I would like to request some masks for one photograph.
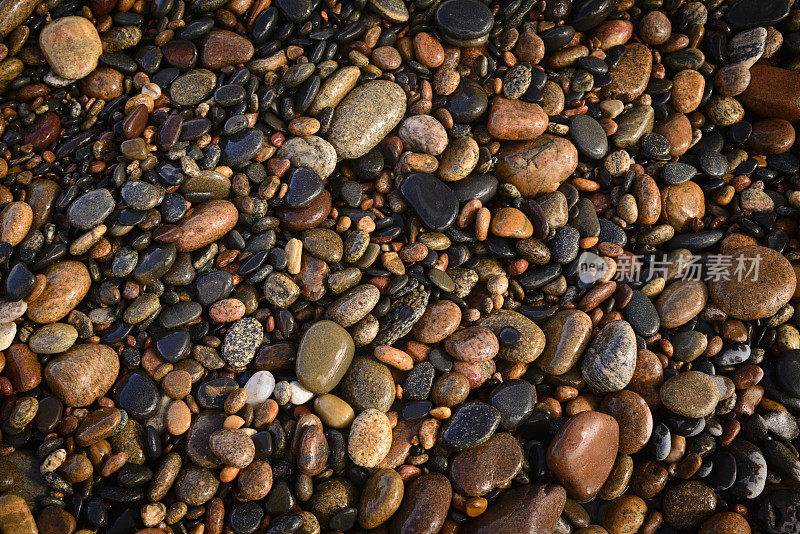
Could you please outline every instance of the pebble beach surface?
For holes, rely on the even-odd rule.
[[[795,126],[800,119],[800,5],[784,0],[0,0],[0,534],[657,534],[797,534],[800,523],[800,161]]]

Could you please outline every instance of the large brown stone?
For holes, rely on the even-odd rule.
[[[493,100],[488,117],[487,128],[490,134],[499,139],[508,140],[531,140],[544,133],[549,121],[547,116],[539,105],[522,101],[498,97]]]
[[[89,405],[98,398],[106,394],[115,381],[119,370],[119,359],[116,353],[106,345],[96,344],[84,344],[75,346],[62,355],[51,360],[47,365],[44,372],[45,379],[50,389],[66,404],[71,407],[81,407]]]
[[[762,64],[756,64],[750,70],[751,81],[746,90],[738,97],[746,109],[760,116],[781,118],[792,122],[800,120],[800,73],[780,68]]]
[[[557,485],[531,484],[512,489],[502,494],[497,500],[493,502],[485,513],[476,518],[469,521],[463,530],[464,534],[489,534],[510,533],[524,534],[553,533],[566,503],[566,493],[563,487]]]
[[[544,350],[536,362],[537,366],[548,374],[559,375],[566,373],[575,365],[588,345],[590,335],[592,331],[592,321],[587,314],[579,310],[561,310],[542,325],[542,330],[547,341]]]
[[[523,196],[530,198],[542,193],[555,191],[563,181],[567,179],[577,167],[578,159],[577,150],[573,144],[566,139],[547,134],[543,134],[537,138],[533,140],[505,144],[498,153],[498,162],[494,169],[494,174],[505,182],[513,184]]]
[[[505,487],[519,473],[524,460],[522,448],[516,438],[507,433],[497,433],[481,445],[457,454],[451,461],[450,473],[457,492],[469,496],[482,496],[496,487]]]
[[[201,59],[203,66],[214,70],[233,65],[241,64],[247,62],[253,55],[254,51],[254,47],[252,42],[243,36],[227,30],[214,30],[208,36],[202,48]]]
[[[97,67],[98,60],[103,51],[100,37],[95,27],[87,18],[76,16],[68,16],[51,21],[42,29],[39,39],[39,44],[43,54],[56,74],[67,79],[80,79],[86,76]]]
[[[441,530],[447,515],[452,497],[452,488],[450,482],[444,475],[437,473],[430,473],[419,477],[407,487],[400,507],[394,516],[390,529],[390,534],[436,534]]]
[[[197,207],[181,224],[181,234],[176,244],[178,252],[192,252],[219,239],[230,231],[236,224],[238,220],[238,210],[234,204],[226,200],[212,200]]]
[[[791,299],[797,284],[794,270],[788,260],[779,253],[769,248],[751,245],[737,249],[732,253],[731,264],[726,273],[728,280],[712,280],[709,284],[711,298],[724,312],[738,319],[751,320],[769,317],[773,315]],[[742,265],[742,276],[736,271],[738,265]],[[752,266],[753,270],[747,272]]]
[[[565,487],[570,497],[581,502],[589,501],[600,489],[611,471],[618,450],[619,434],[619,427],[615,419],[608,415],[592,411],[586,411],[571,417],[554,437],[547,451],[547,464],[553,474]]]
[[[649,80],[652,67],[652,52],[645,44],[635,43],[626,47],[626,51],[615,67],[609,71],[612,81],[605,89],[606,98],[615,98],[627,102],[632,101],[643,93]]]
[[[28,304],[27,314],[29,319],[40,324],[51,323],[61,319],[77,306],[88,292],[91,285],[91,278],[87,269],[83,263],[69,260],[57,263],[52,265],[43,271],[47,281],[45,288],[39,296]]]

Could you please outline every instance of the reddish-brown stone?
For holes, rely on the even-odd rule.
[[[182,233],[176,243],[177,250],[181,252],[190,252],[203,247],[219,239],[232,230],[238,220],[238,210],[234,204],[226,200],[212,200],[199,206],[185,218],[181,225]]]
[[[227,30],[215,30],[211,32],[203,45],[201,56],[202,65],[210,69],[219,69],[223,67],[245,63],[253,56],[254,50],[253,43],[243,36]]]
[[[487,128],[492,136],[499,139],[520,141],[534,139],[544,133],[550,120],[538,104],[498,97],[493,100],[488,117]]]
[[[494,169],[494,173],[505,182],[513,184],[523,196],[530,198],[542,193],[555,191],[563,181],[567,179],[576,169],[578,162],[578,153],[574,145],[566,139],[547,134],[543,134],[537,138],[533,140],[505,144],[498,153],[498,162]]]
[[[793,122],[800,120],[800,73],[780,68],[762,64],[756,64],[750,70],[751,81],[748,87],[738,98],[746,109],[763,117],[777,117]]]

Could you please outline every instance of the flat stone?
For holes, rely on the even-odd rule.
[[[233,324],[226,334],[222,350],[222,357],[229,366],[239,369],[244,368],[254,358],[256,351],[261,344],[264,336],[263,328],[260,322],[254,318],[250,317],[246,317]]]
[[[455,455],[450,463],[450,475],[456,491],[462,495],[471,496],[482,496],[496,487],[506,487],[521,469],[523,462],[523,453],[519,443],[510,433],[498,433],[491,437],[488,441],[481,445]]]
[[[622,390],[630,381],[633,375],[636,363],[636,340],[634,332],[629,323],[618,319],[604,326],[592,341],[583,358],[581,372],[590,387],[600,392],[607,393]]]
[[[437,473],[429,473],[421,476],[409,484],[403,497],[402,503],[393,518],[389,530],[390,534],[436,534],[441,530],[446,518],[452,498],[452,487],[449,481],[444,475]]]
[[[242,64],[246,62],[253,56],[254,50],[253,43],[246,37],[227,30],[213,30],[206,38],[202,48],[201,57],[201,61],[204,67],[214,70],[228,66]]]
[[[687,371],[678,374],[665,382],[661,389],[661,399],[664,406],[673,412],[684,417],[697,418],[706,416],[712,413],[719,400],[719,390],[709,375],[696,371]]]
[[[563,181],[567,179],[576,169],[578,161],[578,154],[574,145],[566,139],[547,134],[543,134],[534,140],[517,142],[504,144],[498,153],[498,162],[494,169],[494,173],[503,181],[514,185],[527,199],[542,193],[555,191]]]
[[[175,482],[174,489],[176,498],[190,506],[199,506],[204,504],[210,500],[216,492],[219,486],[219,479],[209,470],[199,466],[189,465],[182,469]]]
[[[681,279],[670,284],[659,296],[656,304],[662,327],[667,328],[676,328],[685,324],[699,314],[705,306],[708,298],[708,290],[702,281],[687,279]]]
[[[292,164],[297,167],[306,167],[310,169],[323,179],[328,178],[334,171],[337,157],[336,152],[331,144],[316,135],[310,135],[303,137],[292,137],[286,140],[276,153],[276,157],[289,159]]]
[[[179,252],[190,252],[203,247],[219,239],[229,232],[237,224],[239,212],[234,204],[226,200],[212,200],[197,206],[180,224],[181,231],[180,236],[176,242],[176,247]]]
[[[39,37],[39,45],[45,57],[55,73],[64,78],[73,80],[82,78],[86,76],[97,67],[98,60],[103,51],[101,40],[97,30],[88,18],[76,16],[70,16],[57,19],[47,24],[42,30]]]
[[[500,423],[500,412],[492,406],[478,401],[462,404],[455,412],[440,434],[440,440],[443,445],[453,450],[460,451],[475,447],[487,441],[492,435]]]
[[[83,263],[71,260],[56,263],[46,268],[43,272],[47,282],[43,291],[39,296],[28,304],[27,313],[28,318],[36,323],[43,324],[54,322],[63,318],[79,304],[88,292],[91,285],[91,278],[87,269]]]
[[[392,430],[387,416],[380,410],[370,408],[360,413],[355,419],[352,424],[348,438],[348,453],[350,458],[356,465],[367,468],[374,468],[382,461],[389,451],[392,443]]]
[[[66,404],[71,407],[82,407],[90,404],[107,393],[115,381],[119,370],[119,359],[115,352],[107,346],[98,344],[84,344],[74,346],[64,354],[49,361],[44,371],[44,376],[50,389]]]
[[[318,394],[328,393],[339,383],[353,360],[354,344],[351,336],[342,326],[332,321],[324,320],[314,323],[304,334],[297,352],[296,367],[296,372],[298,379],[308,390]]]
[[[735,27],[742,28],[751,28],[759,26],[771,26],[788,16],[792,2],[789,0],[739,0],[731,5],[726,17],[728,21]]]
[[[446,131],[440,122],[430,115],[413,115],[403,120],[398,131],[398,134],[402,140],[406,149],[433,155],[439,155],[446,149],[448,140]]]
[[[185,106],[194,106],[210,96],[215,87],[216,81],[216,75],[212,72],[206,69],[196,69],[183,74],[175,79],[170,86],[170,98],[178,104]]]
[[[555,435],[547,450],[547,464],[553,474],[565,487],[570,497],[580,502],[587,502],[599,491],[611,471],[618,450],[619,428],[615,419],[608,415],[592,411],[585,411],[571,417]]]
[[[588,158],[595,160],[603,158],[606,154],[608,150],[608,139],[602,126],[593,118],[587,115],[576,115],[570,121],[570,132],[572,139],[580,153]]]
[[[376,360],[363,357],[355,357],[341,380],[340,391],[343,399],[350,404],[357,413],[370,408],[375,408],[384,412],[388,411],[395,399],[395,385],[389,368]]]
[[[389,520],[401,505],[404,494],[404,485],[402,479],[396,470],[383,468],[374,471],[363,488],[359,508],[358,522],[363,528],[370,529],[376,528]]]
[[[4,534],[37,534],[39,530],[28,505],[22,497],[12,494],[0,495],[0,531]]]
[[[361,284],[349,290],[329,305],[326,311],[326,317],[344,327],[349,327],[355,324],[362,319],[377,305],[380,298],[380,292],[373,284]]]
[[[726,51],[729,64],[740,64],[749,69],[761,58],[765,50],[766,41],[768,34],[767,30],[762,27],[758,27],[738,33],[728,41],[727,49]]]
[[[652,53],[645,44],[635,43],[627,46],[624,54],[617,64],[609,73],[612,82],[604,90],[605,97],[617,99],[630,103],[643,93],[649,80],[652,67]]]
[[[650,106],[642,105],[640,106],[634,106],[617,120],[618,126],[617,132],[611,136],[612,141],[617,147],[625,149],[632,149],[637,147],[640,139],[647,133],[653,130],[653,126],[655,118],[655,114],[654,109]]]
[[[112,211],[114,207],[114,200],[110,192],[106,189],[101,188],[89,191],[77,198],[70,206],[68,213],[70,225],[81,230],[89,230],[93,228],[104,221]]]
[[[398,84],[383,80],[374,80],[352,90],[337,107],[327,135],[328,140],[341,158],[352,159],[362,156],[379,143],[402,119],[406,108],[406,96]]]
[[[717,499],[713,490],[699,481],[692,480],[681,482],[667,489],[662,500],[662,507],[664,518],[668,523],[677,529],[684,530],[691,530],[697,527],[702,522],[712,515],[717,505]]]
[[[498,499],[492,503],[487,511],[479,516],[468,521],[464,530],[465,534],[490,534],[502,532],[528,532],[532,533],[545,532],[556,532],[560,517],[565,505],[567,496],[566,491],[559,485],[531,484],[511,489],[502,493]]]
[[[434,15],[436,24],[446,39],[456,44],[469,43],[471,47],[481,44],[492,28],[494,20],[491,12],[486,5],[476,0],[447,0],[439,5]],[[470,13],[471,17],[464,17],[463,13]]]
[[[425,226],[434,231],[441,231],[450,227],[455,220],[458,208],[458,202],[452,190],[440,180],[431,174],[423,173],[412,173],[405,178],[400,186],[400,191],[415,211]]]
[[[493,312],[479,321],[479,326],[485,326],[497,334],[505,327],[512,327],[519,331],[522,336],[520,342],[513,346],[507,347],[501,347],[498,356],[503,359],[514,362],[528,363],[537,359],[544,349],[545,343],[545,336],[537,325],[518,312],[502,309]]]
[[[549,120],[547,116],[539,105],[518,100],[497,97],[492,102],[488,117],[487,128],[492,136],[498,139],[521,141],[534,139],[543,133],[547,127]]]

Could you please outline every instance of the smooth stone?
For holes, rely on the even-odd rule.
[[[247,392],[247,403],[255,408],[259,406],[271,396],[276,382],[274,376],[268,371],[261,370],[255,373],[249,378],[244,387]]]
[[[401,505],[393,517],[389,530],[390,534],[436,534],[442,529],[452,500],[452,487],[450,482],[444,475],[437,473],[428,473],[421,476],[410,483],[405,491]]]
[[[699,280],[681,279],[670,284],[659,296],[656,304],[662,327],[667,328],[676,328],[685,324],[698,315],[706,305],[708,294],[708,290],[705,284]]]
[[[47,24],[42,30],[39,37],[39,45],[43,54],[55,73],[64,78],[72,80],[80,79],[86,76],[97,67],[98,60],[103,51],[103,47],[97,30],[88,18],[77,16],[67,16],[55,20]]]
[[[209,439],[213,433],[223,428],[223,425],[226,418],[226,414],[220,411],[203,411],[194,417],[189,430],[186,436],[186,453],[193,463],[205,468],[216,468],[220,466],[220,460],[212,451],[209,445]]]
[[[361,72],[357,66],[349,65],[338,70],[329,76],[323,83],[314,101],[308,111],[310,115],[316,116],[324,109],[330,107],[336,107],[341,101],[356,85]]]
[[[461,123],[470,123],[475,121],[483,115],[488,107],[488,96],[482,86],[472,80],[467,79],[464,78],[453,93],[449,95],[447,108],[453,118],[454,121]]]
[[[423,343],[430,344],[437,343],[442,341],[453,333],[458,327],[461,321],[462,316],[461,309],[453,301],[442,299],[428,306],[421,318],[414,326],[412,330],[415,339]]]
[[[708,344],[708,340],[706,335],[700,332],[692,331],[685,331],[683,332],[678,332],[669,338],[673,348],[673,357],[677,360],[683,362],[691,362],[701,355],[706,349]]]
[[[766,41],[768,34],[767,30],[761,27],[757,27],[739,33],[729,40],[726,51],[727,59],[729,64],[741,64],[749,69],[761,58],[765,50]]]
[[[446,0],[437,7],[434,17],[437,26],[445,37],[447,39],[455,44],[467,41],[479,41],[486,36],[492,28],[494,21],[492,14],[486,5],[476,0]],[[464,17],[463,13],[470,13],[470,17]]]
[[[122,376],[113,388],[113,396],[119,408],[125,410],[129,417],[139,420],[145,420],[156,413],[161,395],[154,381],[145,373],[139,370],[134,370]]]
[[[617,147],[625,149],[632,149],[637,147],[640,140],[645,134],[652,131],[655,118],[655,113],[653,108],[648,105],[642,105],[640,106],[635,106],[628,111],[617,120],[618,126],[617,132],[611,136],[611,140]]]
[[[32,351],[41,354],[56,354],[67,351],[74,344],[78,337],[78,331],[71,325],[63,323],[51,323],[41,327],[34,332],[29,339],[28,343]]]
[[[246,37],[227,30],[213,30],[206,38],[203,45],[201,53],[201,61],[204,67],[213,70],[220,69],[224,67],[245,63],[253,56],[254,50],[253,43]]]
[[[481,319],[477,326],[487,327],[498,335],[503,328],[512,327],[521,334],[520,342],[512,346],[501,346],[497,356],[510,362],[529,363],[537,359],[544,350],[546,342],[544,334],[538,325],[520,313],[512,310],[500,309],[493,312]]]
[[[661,399],[664,406],[671,411],[684,417],[697,418],[704,417],[711,414],[720,399],[719,389],[712,379],[707,375],[698,371],[685,371],[665,381],[661,388]]]
[[[375,80],[354,88],[336,108],[327,136],[328,140],[341,158],[354,159],[364,155],[375,146],[400,122],[406,110],[406,96],[398,84],[383,80]]]
[[[758,26],[770,26],[775,24],[788,16],[792,2],[789,0],[739,0],[731,5],[727,13],[726,18],[734,27],[743,28],[750,28]]]
[[[558,312],[544,323],[541,328],[547,342],[541,355],[536,361],[536,365],[548,374],[561,375],[569,371],[578,361],[588,345],[593,323],[587,314],[579,310],[563,310]]]
[[[507,433],[498,433],[481,445],[455,455],[450,464],[450,476],[456,491],[462,495],[471,496],[482,496],[497,487],[506,487],[521,470],[524,458],[522,449],[516,438]]]
[[[324,183],[320,176],[310,169],[302,166],[296,168],[292,173],[289,183],[289,190],[285,197],[287,205],[292,208],[301,208],[306,206],[312,202],[324,189]]]
[[[300,232],[317,226],[327,217],[331,210],[332,204],[332,198],[330,193],[326,189],[314,200],[307,207],[294,210],[287,207],[283,208],[278,212],[278,216],[282,223],[282,227],[292,232]]]
[[[369,0],[369,6],[384,18],[392,22],[399,23],[406,22],[409,18],[410,15],[408,9],[401,0]]]
[[[677,185],[669,185],[661,190],[661,201],[662,205],[661,220],[669,224],[678,232],[687,230],[694,218],[702,219],[705,214],[705,198],[702,189],[694,182],[688,181]]]
[[[736,482],[728,490],[733,497],[743,499],[753,499],[759,496],[764,490],[768,475],[767,462],[761,450],[755,444],[740,438],[735,440],[725,449],[733,455],[736,462],[736,469],[737,473]]]
[[[608,150],[608,139],[602,126],[593,118],[587,115],[576,115],[570,121],[570,134],[576,147],[581,154],[590,159],[596,160],[604,157]]]
[[[650,409],[644,399],[634,391],[623,390],[605,396],[600,406],[600,411],[608,414],[615,418],[619,426],[619,452],[623,454],[633,454],[642,450],[649,441],[653,428],[653,419]]]
[[[547,116],[539,105],[518,100],[497,97],[492,102],[489,113],[486,127],[491,135],[498,139],[520,141],[534,139],[546,131],[549,120]]]
[[[0,35],[5,37],[24,22],[33,12],[36,7],[41,3],[37,0],[3,0],[0,4]]]
[[[774,250],[759,246],[749,245],[732,251],[731,265],[727,266],[727,280],[710,280],[709,285],[711,299],[727,314],[737,319],[751,320],[769,317],[778,312],[793,296],[796,286],[795,272],[786,258]],[[735,270],[740,263],[745,271],[740,280]],[[756,261],[758,265],[757,273],[753,272]]]
[[[332,145],[322,138],[315,135],[310,135],[303,137],[292,137],[286,140],[276,153],[276,157],[289,159],[294,167],[306,167],[310,169],[323,179],[328,178],[334,171],[337,158],[336,152]]]
[[[440,122],[430,115],[413,115],[403,120],[398,131],[399,137],[403,140],[404,148],[416,152],[420,152],[436,156],[442,153],[447,146],[448,139],[446,131]]]
[[[213,433],[209,439],[209,446],[214,454],[226,465],[241,469],[245,467],[253,461],[255,454],[255,446],[252,440],[243,430],[239,429],[224,428]]]
[[[183,74],[175,79],[170,86],[170,98],[178,104],[184,106],[194,106],[210,96],[215,87],[216,81],[216,75],[212,72],[206,69],[196,69]]]
[[[44,376],[50,389],[66,404],[71,407],[82,407],[90,404],[107,393],[115,381],[119,370],[119,358],[113,350],[105,345],[95,344],[84,344],[74,346],[64,354],[49,361],[44,371]]]
[[[384,412],[388,411],[395,399],[395,386],[390,369],[381,362],[363,357],[355,357],[341,380],[339,390],[343,399],[358,413],[369,408],[375,408]]]
[[[42,379],[42,367],[36,354],[31,351],[26,344],[20,343],[13,343],[8,348],[5,354],[4,374],[10,381],[15,390],[19,392],[26,392],[32,390],[40,384]]]
[[[182,469],[175,482],[174,487],[175,497],[190,506],[201,506],[210,500],[216,492],[219,486],[219,480],[211,471],[205,468],[192,465],[189,465]]]
[[[499,498],[491,504],[486,512],[468,522],[464,530],[464,534],[490,534],[502,532],[536,533],[541,532],[557,532],[556,528],[565,505],[567,497],[566,491],[560,485],[530,484],[511,489],[500,494]]]
[[[681,530],[692,530],[705,520],[712,515],[717,505],[717,498],[713,490],[701,482],[694,480],[680,482],[667,489],[662,500],[662,509],[665,521],[674,527]]]
[[[367,468],[372,468],[377,466],[389,452],[392,442],[392,430],[388,418],[383,411],[370,408],[358,414],[352,424],[348,438],[348,453],[350,458],[356,465]]]
[[[756,64],[750,70],[751,80],[745,91],[738,97],[742,104],[747,110],[763,117],[773,117],[780,118],[793,122],[800,120],[800,73],[764,64]]]
[[[658,313],[651,300],[640,291],[634,290],[630,300],[625,308],[625,317],[635,332],[643,337],[649,337],[657,333],[660,326],[660,321]]]
[[[615,419],[608,415],[592,411],[585,411],[571,417],[556,434],[548,447],[546,460],[551,472],[565,487],[569,496],[580,502],[587,502],[599,491],[612,469],[618,450],[619,428]]]
[[[401,505],[404,494],[404,482],[396,470],[383,468],[375,470],[365,484],[361,497],[359,508],[358,522],[363,528],[370,529],[376,528],[388,521]]]
[[[263,146],[265,141],[265,137],[263,132],[256,128],[246,128],[230,136],[226,136],[220,143],[220,147],[222,151],[222,160],[227,164],[234,167],[240,167],[250,162]]]
[[[101,188],[89,191],[81,196],[72,203],[68,211],[68,216],[70,225],[81,230],[89,230],[101,223],[110,215],[113,210],[115,202],[110,192],[106,189]]]
[[[497,338],[493,332],[488,328],[483,326],[471,326],[458,331],[453,334],[446,339],[444,346],[448,353],[456,359],[461,361],[470,362],[475,362],[488,360],[493,358],[499,352],[499,343]]]
[[[233,324],[226,334],[222,350],[222,357],[229,366],[236,369],[244,368],[254,358],[256,351],[261,344],[264,337],[263,327],[259,321],[251,317],[246,317]]]
[[[92,282],[88,271],[84,264],[79,262],[70,260],[56,263],[46,268],[42,273],[47,281],[44,289],[37,298],[28,303],[27,314],[28,318],[36,323],[43,324],[54,322],[63,318],[79,304],[88,292]]]
[[[478,401],[474,401],[460,406],[454,413],[441,432],[440,437],[441,443],[452,450],[461,451],[475,447],[487,441],[499,426],[500,420],[500,412],[495,407]]]
[[[3,534],[37,534],[39,530],[29,507],[25,500],[20,496],[13,494],[0,495],[0,531]]]
[[[373,284],[361,284],[349,290],[330,304],[326,311],[326,317],[344,327],[349,327],[355,324],[362,319],[377,305],[380,298],[380,292]]]
[[[180,224],[181,231],[180,236],[175,244],[178,252],[191,252],[218,240],[232,230],[238,221],[239,212],[234,204],[226,200],[212,200],[197,206]]]
[[[646,88],[652,68],[652,53],[646,45],[639,43],[635,43],[627,46],[624,54],[616,66],[608,72],[612,82],[603,90],[607,99],[618,99],[624,102],[631,102],[640,96]]]
[[[533,140],[504,144],[498,153],[498,162],[494,169],[496,176],[505,182],[514,185],[524,197],[530,198],[542,193],[555,191],[576,169],[578,162],[578,151],[571,142],[563,138],[545,134]]]
[[[458,202],[452,190],[440,180],[431,174],[423,173],[412,173],[405,178],[400,186],[400,192],[414,209],[424,225],[434,231],[442,231],[450,227],[455,220],[458,208]]]
[[[347,331],[338,324],[329,320],[315,322],[305,333],[298,348],[296,363],[296,372],[298,379],[308,390],[318,394],[328,393],[341,381],[353,361],[354,347],[353,339]]]
[[[314,410],[323,422],[328,426],[339,429],[348,427],[356,417],[353,408],[342,399],[332,394],[324,394],[316,398],[314,402]]]
[[[590,344],[584,355],[581,370],[582,375],[590,387],[599,392],[606,393],[622,390],[630,381],[633,376],[636,364],[637,348],[635,333],[628,322],[619,319],[604,326]]]

